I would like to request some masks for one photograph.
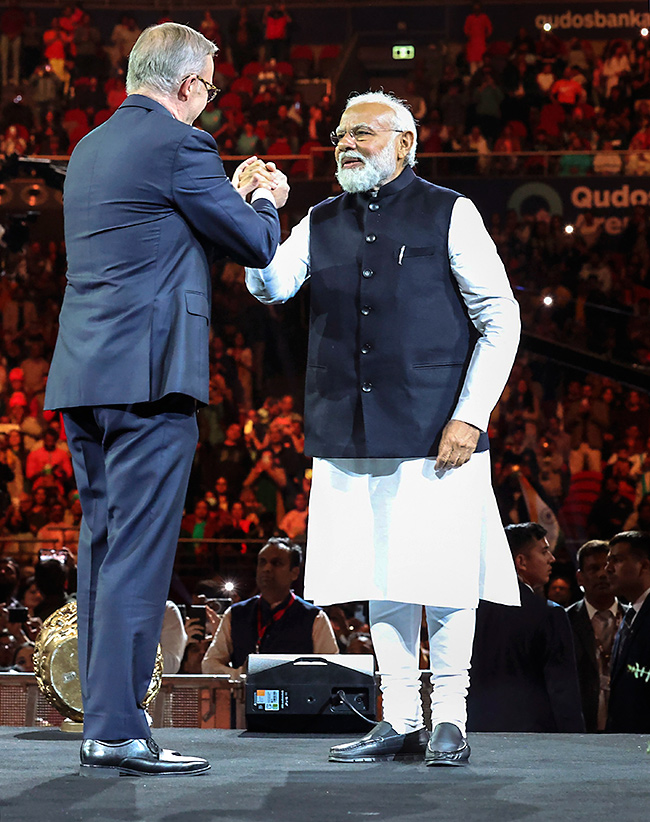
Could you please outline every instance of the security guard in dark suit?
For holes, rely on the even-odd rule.
[[[628,599],[631,605],[619,627],[612,652],[609,707],[606,731],[614,733],[650,733],[650,533],[638,531],[619,532],[610,540],[607,569],[611,579],[612,588],[615,593]]]

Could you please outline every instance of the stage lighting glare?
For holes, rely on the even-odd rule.
[[[543,29],[544,31],[549,32],[551,31],[552,27],[551,23],[547,22],[545,24],[544,22]]]
[[[232,592],[235,590],[235,586],[233,582],[229,581],[224,583],[224,590],[228,592]]]
[[[545,306],[549,306],[553,305],[553,300],[552,296],[548,295],[546,295],[543,299],[543,303]]]
[[[574,228],[573,225],[569,224],[565,226],[565,230],[564,228],[566,234],[571,234],[574,232]]]
[[[641,36],[646,37],[647,37],[649,33],[649,29],[647,27],[643,27],[640,31]]]

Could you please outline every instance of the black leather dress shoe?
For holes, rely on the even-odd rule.
[[[427,743],[428,734],[425,728],[405,734],[398,734],[388,722],[382,721],[358,741],[334,746],[330,749],[329,761],[338,762],[366,762],[422,759]]]
[[[181,756],[178,752],[160,748],[152,738],[146,739],[131,739],[118,742],[107,742],[96,740],[84,740],[81,747],[80,760],[80,775],[87,777],[148,776],[195,776],[210,770],[210,764],[202,758]]]
[[[429,740],[425,754],[425,765],[430,766],[437,765],[458,766],[466,764],[470,758],[471,749],[458,727],[452,723],[439,723],[434,729]]]

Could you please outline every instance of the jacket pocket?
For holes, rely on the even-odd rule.
[[[432,256],[440,252],[437,246],[421,247],[412,247],[406,246],[402,254],[401,255],[403,259],[418,257],[423,257]],[[400,255],[401,251],[396,253],[396,257]]]
[[[196,291],[186,291],[185,294],[186,309],[189,314],[203,317],[209,324],[210,314],[210,307],[207,298],[203,293]]]

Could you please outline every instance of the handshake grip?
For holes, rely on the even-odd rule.
[[[278,169],[273,162],[266,162],[254,156],[247,159],[236,169],[232,182],[239,194],[245,199],[255,191],[260,189],[269,191],[275,202],[277,208],[281,208],[287,202],[289,191],[289,186],[286,175]]]

